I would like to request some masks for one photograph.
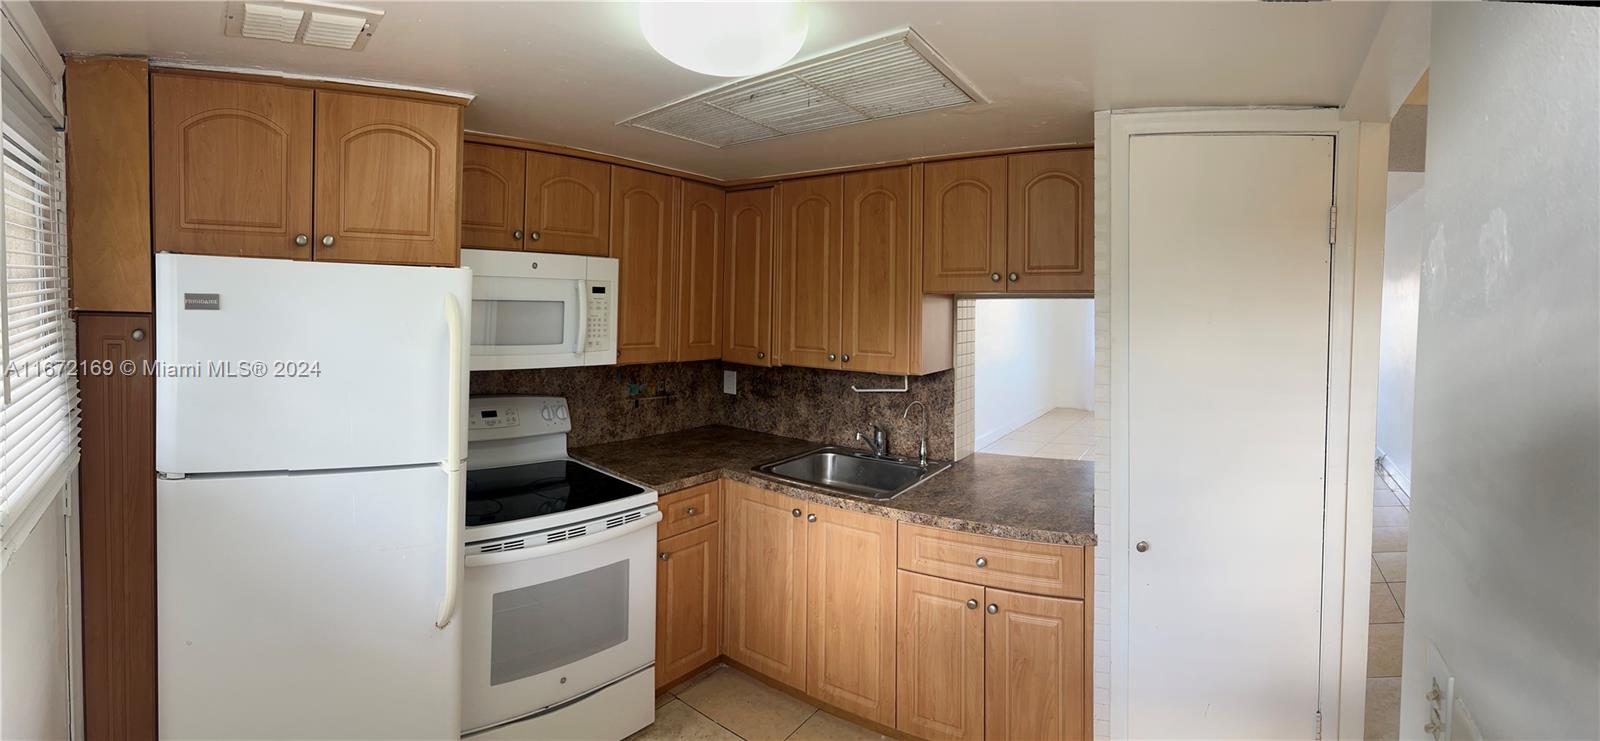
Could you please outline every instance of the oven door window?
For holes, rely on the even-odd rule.
[[[583,659],[625,642],[628,638],[629,594],[629,564],[626,560],[552,581],[493,594],[492,605],[490,685],[498,685],[541,674]]]
[[[475,346],[560,346],[566,344],[567,302],[559,300],[473,300],[472,305],[471,344]]]

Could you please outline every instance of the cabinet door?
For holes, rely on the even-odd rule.
[[[779,364],[824,368],[840,368],[840,274],[842,231],[842,176],[826,176],[783,182],[779,185],[779,232],[777,269]]]
[[[1005,292],[1007,220],[1007,162],[1005,156],[944,161],[926,164],[924,174],[923,291],[931,293]]]
[[[898,705],[896,729],[934,741],[949,739],[983,739],[984,730],[984,688],[985,684],[983,587],[904,571],[898,571]]]
[[[1091,295],[1093,291],[1093,152],[1086,149],[1013,155],[1009,157],[1009,189],[1008,290],[1027,292],[1068,292]]]
[[[270,83],[159,74],[152,75],[151,108],[151,144],[154,250],[220,255],[309,259],[313,256],[312,232],[313,91]],[[306,245],[295,243],[304,234]]]
[[[611,166],[593,161],[529,151],[526,156],[527,169],[524,249],[531,251],[604,256],[614,256],[610,242],[611,220]]]
[[[851,370],[902,374],[911,372],[913,312],[921,309],[920,273],[914,263],[912,235],[912,175],[910,166],[849,174],[844,179],[844,221],[841,278],[841,311],[842,367]]]
[[[675,682],[718,656],[721,620],[722,566],[721,531],[717,523],[659,541],[657,567],[656,658],[656,685],[658,689]]]
[[[773,263],[773,210],[774,188],[729,193],[727,197],[727,240],[723,285],[726,296],[724,348],[721,357],[725,361],[758,366],[771,366],[773,293],[772,273]]]
[[[349,262],[439,265],[456,265],[459,261],[459,189],[461,170],[461,106],[371,95],[320,91],[316,92],[315,259]]]
[[[808,530],[799,501],[729,480],[724,491],[727,557],[724,635],[724,651],[728,657],[767,676],[802,691],[806,690],[806,554]]]
[[[678,274],[675,308],[676,361],[687,361],[718,359],[721,353],[722,311],[721,264],[723,259],[725,194],[720,188],[682,180],[681,232],[677,259],[673,261]]]
[[[470,143],[463,144],[463,160],[461,210],[461,238],[463,248],[522,250],[524,227],[523,220],[526,155],[518,149]]]
[[[830,704],[885,725],[895,724],[895,521],[883,517],[812,505],[806,507],[808,528],[806,559],[808,567],[807,666],[807,693]]]
[[[993,589],[986,589],[987,609],[995,610],[986,619],[986,693],[987,739],[1085,739],[1089,732],[1088,671],[1084,649],[1084,601],[1036,596]]]
[[[613,254],[619,261],[618,316],[618,364],[670,362],[673,352],[672,322],[674,229],[676,181],[671,177],[624,167],[613,167],[611,182]]]

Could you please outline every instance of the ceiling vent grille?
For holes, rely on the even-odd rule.
[[[677,137],[716,148],[978,102],[987,102],[913,31],[909,29],[764,74],[725,85],[652,110],[619,123]]]
[[[225,35],[358,51],[364,48],[384,15],[384,11],[310,0],[285,0],[281,2],[230,2],[225,5]]]

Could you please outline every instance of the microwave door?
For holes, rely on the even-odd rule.
[[[475,279],[472,306],[471,337],[474,370],[506,368],[556,367],[580,364],[584,306],[582,300],[583,281],[565,279],[539,279],[480,276]]]

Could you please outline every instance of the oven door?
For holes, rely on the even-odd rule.
[[[477,276],[473,279],[470,339],[472,370],[576,366],[583,364],[584,331],[587,325],[586,283],[583,279]]]
[[[462,725],[464,734],[529,716],[648,666],[654,660],[656,524],[662,516],[653,505],[632,521],[617,515],[578,525],[564,525],[555,533],[543,532],[471,544],[467,548],[463,602]],[[588,534],[561,541],[561,533],[574,532],[582,525]],[[607,519],[627,522],[607,529]]]

